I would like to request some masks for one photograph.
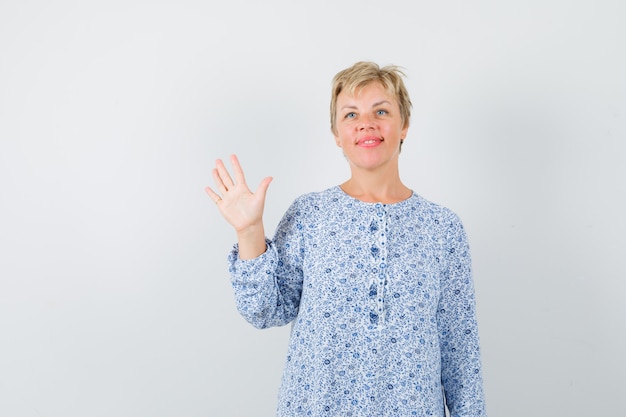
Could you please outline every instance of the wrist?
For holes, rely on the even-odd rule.
[[[238,238],[251,238],[258,237],[260,234],[265,239],[264,231],[264,227],[262,222],[260,222],[235,230]]]
[[[258,225],[253,225],[237,231],[237,237],[239,249],[239,258],[243,260],[252,259],[258,257],[266,251],[266,244],[263,224]]]

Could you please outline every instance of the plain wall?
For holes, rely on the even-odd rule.
[[[52,1],[0,1],[0,415],[10,417],[273,416],[290,328],[254,330],[236,312],[225,259],[236,237],[204,192],[215,159],[238,154],[253,189],[265,175],[273,176],[266,204],[266,228],[270,234],[295,196],[335,185],[348,178],[348,167],[329,132],[328,105],[332,75],[359,60],[404,66],[414,107],[411,127],[401,157],[402,180],[418,193],[459,213],[468,231],[473,255],[488,412],[492,416],[525,417],[616,415],[626,372],[625,295],[626,61],[626,4],[622,1],[336,1]]]

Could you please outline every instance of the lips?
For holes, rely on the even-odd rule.
[[[362,138],[357,140],[356,144],[357,146],[366,147],[371,147],[376,146],[383,142],[384,140],[383,138],[375,137],[364,137]]]

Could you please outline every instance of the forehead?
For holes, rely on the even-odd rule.
[[[370,101],[377,102],[382,100],[386,100],[393,104],[397,104],[397,100],[393,92],[378,81],[373,81],[363,85],[349,86],[341,91],[337,97],[338,104],[344,104],[361,101]]]

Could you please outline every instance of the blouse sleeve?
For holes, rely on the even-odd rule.
[[[441,294],[437,316],[437,322],[440,335],[442,366],[442,381],[447,405],[452,417],[482,417],[486,416],[475,304],[475,299],[469,248],[465,231],[459,218],[452,213],[446,237],[444,253],[445,265],[441,279]]]
[[[297,316],[302,289],[303,275],[302,269],[303,255],[303,245],[301,215],[297,199],[284,215],[277,228],[276,234],[272,240],[266,239],[267,247],[266,252],[256,258],[248,260],[239,259],[238,245],[235,245],[228,258],[232,284],[234,291],[237,308],[240,313],[249,323],[258,328],[265,328],[284,325],[290,322]]]

